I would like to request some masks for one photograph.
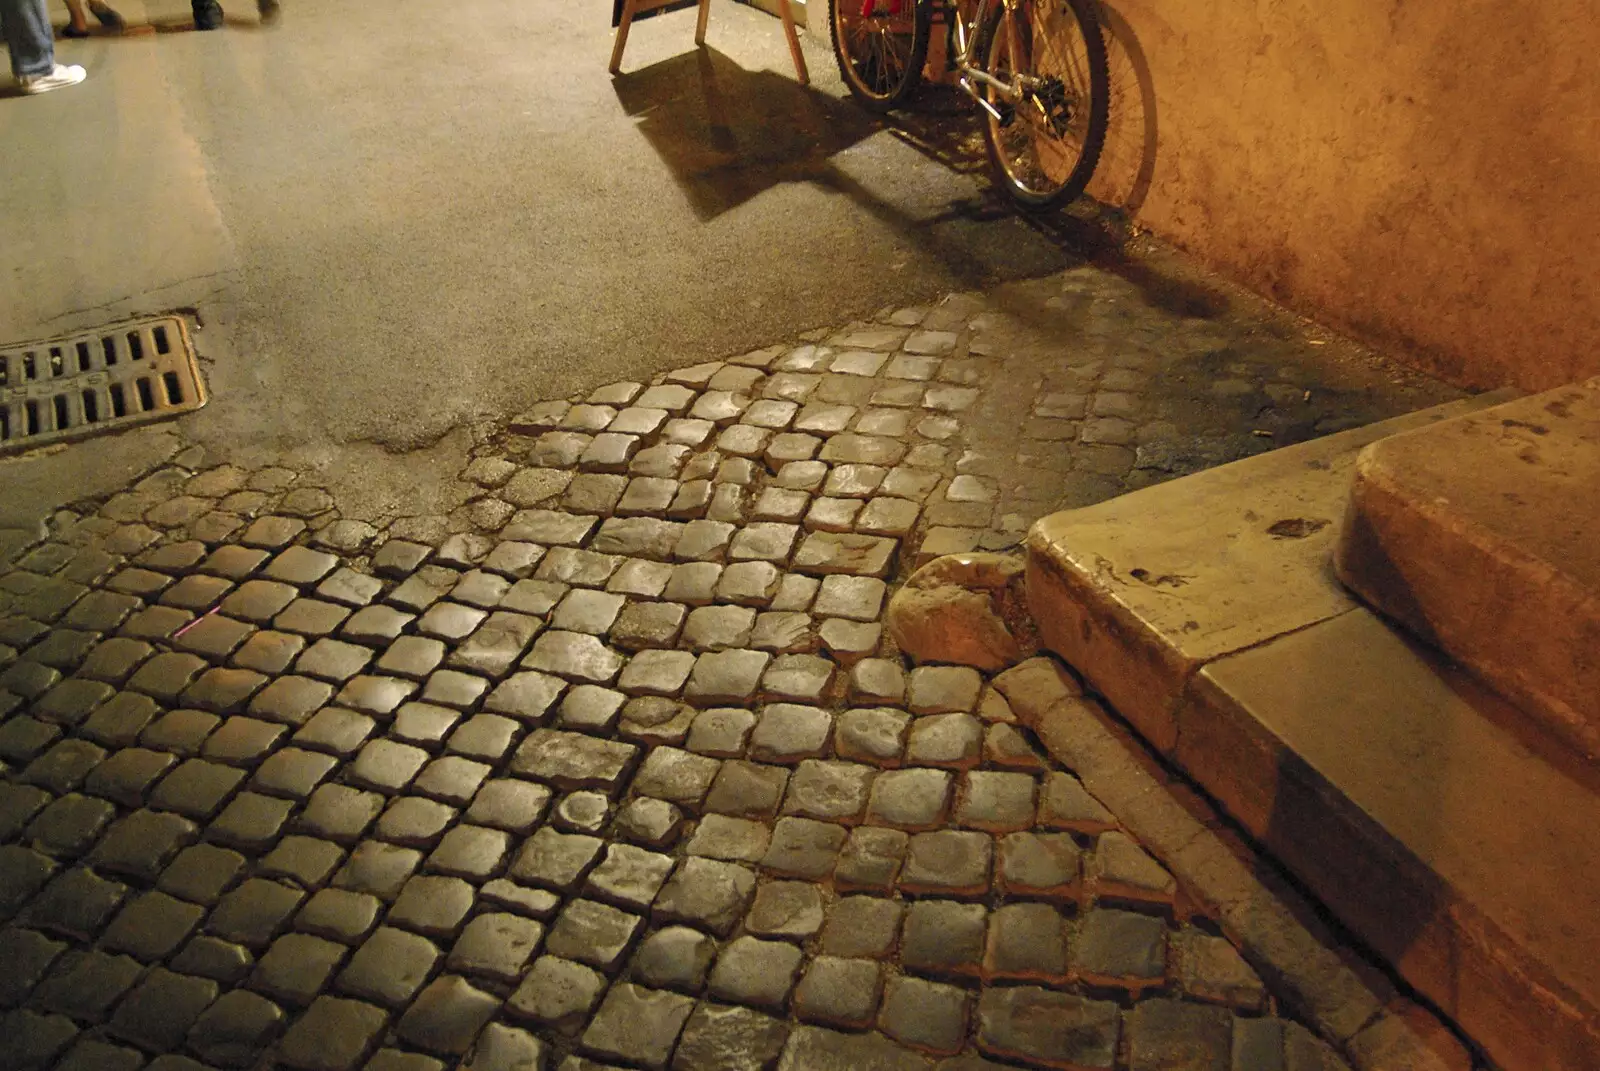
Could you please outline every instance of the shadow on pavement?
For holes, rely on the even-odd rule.
[[[787,182],[826,180],[832,168],[830,157],[876,133],[878,126],[856,109],[810,87],[799,86],[791,77],[764,70],[749,71],[712,47],[701,48],[617,77],[612,82],[619,101],[676,179],[700,220],[710,220],[744,203],[772,187]]]

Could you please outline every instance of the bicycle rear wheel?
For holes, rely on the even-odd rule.
[[[886,112],[902,104],[920,84],[929,45],[930,25],[929,0],[829,0],[829,20],[835,55],[843,79],[853,96],[865,107],[876,112]]]
[[[977,50],[990,74],[1023,87],[1022,97],[1014,103],[993,87],[984,87],[985,98],[1001,113],[1000,119],[984,111],[985,135],[997,182],[1023,207],[1046,208],[1071,201],[1084,191],[1098,162],[1107,131],[1109,83],[1106,49],[1091,0],[1019,0],[1010,19],[1002,9],[986,22]]]

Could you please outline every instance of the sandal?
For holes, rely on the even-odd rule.
[[[77,39],[86,38],[90,36],[91,31],[87,27],[79,28],[75,27],[69,23],[61,29],[60,34],[62,38]]]
[[[119,13],[104,3],[97,0],[91,0],[88,4],[89,9],[103,27],[114,32],[121,32],[125,27],[125,21]]]

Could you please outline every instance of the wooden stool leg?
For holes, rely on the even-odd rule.
[[[784,30],[793,62],[796,69],[798,80],[801,85],[809,85],[809,75],[797,35],[789,0],[779,0],[780,12]]]
[[[613,50],[609,66],[609,73],[614,75],[619,73],[623,54],[630,26],[638,6],[637,0],[625,0],[620,22],[616,32]]]
[[[710,5],[709,0],[699,0],[695,41],[697,46],[704,45],[707,29]]]

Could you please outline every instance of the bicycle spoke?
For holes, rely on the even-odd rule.
[[[987,117],[986,133],[995,163],[1012,193],[1025,203],[1044,205],[1081,189],[1097,159],[1104,134],[1104,102],[1095,100],[1095,85],[1104,83],[1104,53],[1090,14],[1082,14],[1087,5],[1078,0],[1045,0],[1044,4],[1023,3],[1012,17],[999,18],[988,26],[982,52],[991,74],[1016,82],[1023,94],[1009,110],[996,90],[987,89],[987,99],[1001,109],[1001,118]],[[1092,50],[1084,27],[1095,33]]]
[[[883,111],[901,102],[920,80],[922,59],[927,47],[926,13],[915,0],[903,0],[898,10],[891,14],[886,0],[877,0],[866,17],[861,14],[861,0],[831,0],[829,9],[837,60],[847,86],[858,100],[874,110]]]

